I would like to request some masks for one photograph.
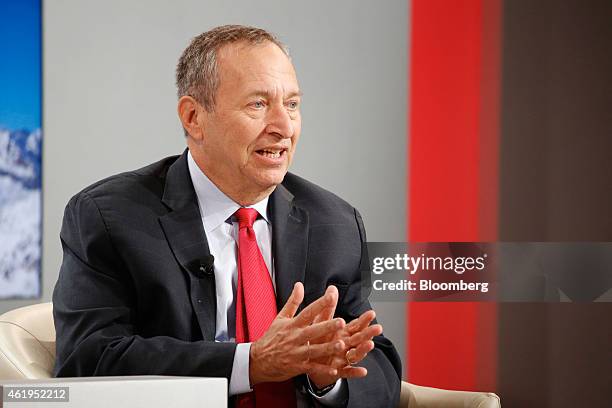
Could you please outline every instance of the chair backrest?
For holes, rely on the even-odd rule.
[[[51,378],[55,359],[55,328],[54,328],[52,303],[42,303],[16,309],[0,315],[0,379],[20,379],[25,378],[30,379]]]

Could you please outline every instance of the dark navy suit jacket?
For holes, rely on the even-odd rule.
[[[189,175],[186,150],[182,155],[167,158],[138,170],[113,176],[88,187],[73,197],[66,207],[60,236],[63,249],[63,260],[58,281],[53,294],[54,316],[57,335],[57,356],[55,370],[56,376],[156,375],[209,376],[230,378],[236,344],[215,342],[216,300],[214,274],[201,273],[200,267],[209,252],[194,189]],[[272,194],[269,201],[273,235],[273,249],[278,308],[284,305],[296,280],[305,283],[305,306],[321,296],[330,283],[338,287],[339,299],[336,315],[350,321],[371,307],[361,288],[370,284],[361,273],[368,268],[365,232],[360,215],[352,206],[331,193],[289,172]],[[401,367],[399,356],[390,341],[381,335],[374,339],[376,348],[359,364],[369,369],[366,379],[348,379],[350,407],[395,407],[399,398]]]

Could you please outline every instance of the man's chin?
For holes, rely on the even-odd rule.
[[[283,172],[275,172],[271,174],[259,174],[256,180],[257,185],[261,187],[262,190],[273,190],[277,185],[281,184],[287,171]]]

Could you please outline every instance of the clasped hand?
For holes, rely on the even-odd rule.
[[[302,283],[298,282],[294,286],[292,293],[284,306],[263,336],[251,344],[249,370],[251,386],[263,382],[280,382],[301,374],[307,374],[319,389],[335,382],[340,378],[353,378],[367,376],[367,370],[363,367],[353,367],[374,348],[373,337],[382,334],[382,326],[378,324],[369,326],[376,314],[372,310],[365,312],[358,318],[347,324],[342,318],[333,318],[338,299],[338,290],[333,286],[329,286],[324,295],[303,309],[299,314],[295,315],[304,298],[304,289]]]

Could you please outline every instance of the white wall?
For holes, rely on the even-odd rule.
[[[356,206],[363,215],[370,241],[404,241],[406,226],[406,149],[408,2],[403,0],[381,2],[348,0],[295,2],[283,1],[203,1],[187,0],[163,1],[127,0],[86,1],[46,0],[43,9],[44,85],[44,145],[43,188],[44,198],[43,301],[49,301],[61,261],[61,250],[58,238],[64,206],[71,196],[87,185],[111,174],[139,167],[165,156],[181,153],[185,141],[175,112],[174,68],[179,55],[192,37],[216,25],[234,23],[260,26],[274,32],[289,46],[304,95],[302,136],[292,171],[333,191]],[[403,354],[405,324],[404,303],[378,303],[375,307],[389,337]],[[38,301],[0,301],[0,312],[31,303]]]

